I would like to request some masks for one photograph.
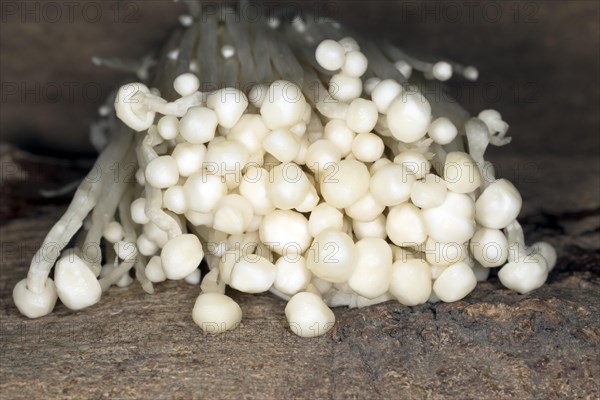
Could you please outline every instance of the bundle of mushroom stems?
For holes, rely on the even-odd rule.
[[[429,62],[415,59],[392,45],[376,45],[346,31],[335,21],[296,17],[291,23],[275,18],[251,22],[198,14],[181,18],[182,26],[168,43],[159,60],[129,66],[145,81],[123,85],[114,96],[114,110],[104,108],[105,119],[93,128],[108,139],[92,171],[82,182],[65,214],[49,232],[23,280],[14,287],[13,298],[20,312],[32,319],[51,313],[58,297],[68,309],[79,310],[96,304],[110,286],[128,287],[135,278],[149,294],[164,280],[183,280],[200,288],[191,317],[205,332],[216,333],[235,328],[242,321],[241,307],[225,293],[227,286],[245,293],[271,292],[288,302],[284,310],[292,332],[305,337],[323,335],[336,320],[330,306],[362,307],[393,300],[407,306],[439,301],[452,302],[465,298],[496,267],[501,284],[521,294],[542,286],[556,261],[555,249],[543,241],[527,248],[517,218],[523,201],[511,181],[495,178],[493,167],[483,159],[486,146],[508,144],[507,125],[497,111],[485,110],[473,119],[453,101],[442,101],[419,87],[458,75],[475,80],[477,70],[447,61]],[[200,268],[203,258],[208,266],[203,277]]]

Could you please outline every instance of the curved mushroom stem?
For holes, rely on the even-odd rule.
[[[146,196],[146,206],[145,210],[146,214],[154,224],[169,234],[169,239],[183,234],[181,228],[177,221],[162,210],[162,193],[160,189],[152,187],[147,181],[145,186]],[[137,152],[139,162],[141,168],[145,168],[149,162],[158,156],[153,147],[163,142],[158,135],[155,129],[151,128],[141,142]]]
[[[182,97],[172,102],[167,102],[161,97],[151,94],[144,94],[142,101],[142,103],[146,110],[166,115],[172,115],[177,117],[181,117],[185,115],[189,108],[205,104],[206,100],[207,94],[200,92],[196,92],[190,95]]]
[[[99,156],[91,171],[87,174],[75,193],[74,197],[66,212],[51,229],[46,236],[41,246],[34,256],[30,265],[27,278],[27,288],[35,293],[41,293],[44,289],[46,280],[60,253],[75,234],[82,226],[83,220],[92,210],[99,200],[105,186],[110,179],[110,165],[123,157],[131,142],[133,136],[127,131],[121,130],[115,133],[115,138]]]
[[[83,247],[78,250],[86,252],[83,258],[90,267],[97,277],[101,267],[101,259],[100,242],[104,227],[112,220],[123,195],[128,187],[128,180],[133,178],[127,174],[135,170],[136,166],[133,155],[133,145],[126,147],[123,156],[111,166],[112,170],[104,172],[103,189],[101,195],[102,201],[92,210],[91,226],[85,237]],[[89,246],[93,246],[93,252],[91,256],[89,254]]]

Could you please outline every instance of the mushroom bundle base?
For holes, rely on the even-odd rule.
[[[158,56],[149,56],[137,62],[95,57],[94,63],[135,72],[137,81],[122,85],[100,110],[101,120],[91,127],[92,139],[102,149],[94,167],[79,186],[67,211],[50,231],[32,261],[27,276],[14,287],[13,298],[20,312],[31,319],[51,313],[58,298],[69,309],[78,310],[95,305],[113,284],[123,288],[137,281],[148,294],[163,280],[181,280],[199,286],[199,295],[190,316],[203,331],[217,333],[236,328],[243,318],[240,306],[225,293],[227,286],[245,293],[271,292],[287,301],[285,312],[291,331],[304,338],[322,335],[334,325],[333,306],[363,307],[391,300],[409,306],[438,301],[451,302],[464,298],[496,267],[502,285],[523,294],[542,286],[556,261],[556,252],[544,241],[527,247],[517,218],[523,202],[513,183],[495,177],[493,166],[483,158],[487,146],[509,144],[508,125],[497,110],[485,110],[473,118],[457,104],[422,89],[428,83],[453,79],[477,80],[477,69],[446,60],[421,60],[390,44],[369,41],[332,20],[308,16],[258,18],[250,22],[226,8],[205,12],[192,1],[189,15],[180,16],[180,25]]]

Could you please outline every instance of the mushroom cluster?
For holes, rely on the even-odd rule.
[[[284,311],[293,332],[304,337],[323,335],[336,319],[329,306],[362,307],[390,300],[409,306],[438,301],[451,302],[464,298],[496,267],[501,284],[522,294],[542,286],[557,259],[553,247],[541,242],[527,248],[517,217],[523,203],[518,191],[507,179],[496,179],[493,167],[483,159],[487,146],[508,144],[507,125],[497,111],[485,110],[473,119],[455,103],[442,102],[419,89],[421,82],[448,80],[454,75],[476,80],[477,70],[447,61],[429,62],[416,59],[391,45],[376,46],[327,19],[295,17],[291,22],[275,17],[251,22],[197,11],[181,19],[182,25],[157,62],[143,62],[133,68],[144,81],[122,85],[114,97],[114,113],[104,110],[105,119],[92,130],[109,138],[92,171],[79,187],[69,208],[48,234],[30,266],[28,276],[14,287],[13,298],[20,312],[33,319],[52,312],[58,297],[66,307],[76,311],[96,304],[111,285],[128,286],[135,278],[149,294],[155,283],[179,279],[201,287],[191,316],[205,332],[216,333],[235,328],[242,321],[242,308],[224,292],[227,286],[245,293],[271,292],[288,301]],[[117,165],[120,179],[108,172],[111,165]],[[63,250],[78,232],[74,249]],[[150,68],[155,68],[153,84],[149,83]],[[125,174],[135,164],[135,177]],[[202,277],[200,266],[204,259],[207,267]]]

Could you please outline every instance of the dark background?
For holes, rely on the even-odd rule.
[[[474,114],[487,107],[497,108],[509,123],[514,140],[509,152],[521,154],[597,155],[600,148],[599,121],[599,79],[600,63],[599,2],[594,0],[554,1],[386,1],[309,1],[286,2],[286,9],[292,11],[299,8],[316,9],[321,15],[329,15],[377,39],[386,38],[409,50],[446,57],[479,67],[481,81],[457,88],[461,104]],[[0,61],[2,87],[0,129],[3,138],[35,151],[92,152],[87,137],[87,129],[104,97],[126,76],[110,70],[93,66],[90,61],[92,56],[140,57],[157,49],[176,23],[176,16],[185,9],[185,5],[165,0],[147,1],[76,1],[70,9],[59,2],[27,1],[3,1],[1,10]],[[267,7],[272,7],[278,2],[265,0]]]

